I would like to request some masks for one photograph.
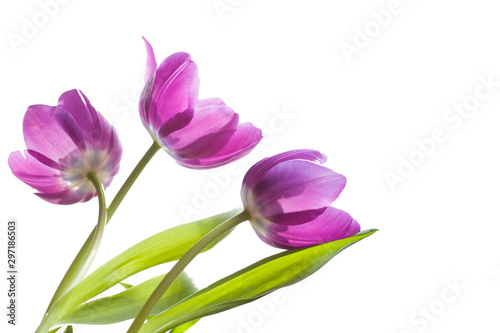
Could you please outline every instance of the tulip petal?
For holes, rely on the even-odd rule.
[[[232,109],[224,105],[211,105],[203,108],[194,110],[191,121],[185,126],[180,128],[172,133],[167,132],[168,126],[171,126],[168,121],[159,132],[163,144],[177,156],[181,158],[198,159],[212,156],[222,149],[234,134],[237,126],[239,117]],[[165,136],[161,135],[168,134]]]
[[[213,98],[198,100],[199,82],[197,67],[188,53],[182,52],[175,53],[166,58],[155,71],[156,63],[151,45],[144,39],[148,56],[146,68],[146,84],[141,94],[139,109],[142,122],[154,140],[160,144],[180,165],[196,169],[207,169],[226,164],[248,153],[262,138],[261,132],[250,125],[238,126],[239,116],[219,98]],[[248,138],[241,137],[243,133],[247,133]]]
[[[242,123],[237,127],[235,132],[222,149],[212,156],[200,159],[182,159],[176,158],[178,163],[186,167],[196,169],[205,169],[218,167],[232,162],[246,155],[259,143],[262,138],[262,131],[254,126],[250,123]]]
[[[222,99],[215,97],[217,98],[211,98],[198,100],[197,108],[201,108],[213,105],[225,105],[225,104],[222,100]]]
[[[80,189],[74,189],[69,187],[63,190],[58,192],[48,193],[34,193],[39,197],[51,203],[57,204],[68,205],[80,202],[85,202],[91,199],[96,195],[95,190],[91,189],[87,186]]]
[[[151,98],[153,92],[156,74],[157,65],[153,49],[150,43],[143,37],[145,44],[147,55],[145,77],[145,86],[141,94],[139,104],[139,111],[141,119],[144,125],[151,134],[153,130],[150,128],[149,117],[149,110]]]
[[[193,142],[186,146],[180,149],[173,151],[174,155],[182,159],[199,159],[210,158],[218,153],[228,142],[231,138],[236,132],[236,128],[231,127],[226,129],[222,129],[214,133],[209,133],[197,139]]]
[[[266,219],[274,223],[278,224],[295,225],[309,222],[316,219],[319,216],[324,213],[324,211],[329,207],[321,207],[323,208],[312,209],[293,212],[287,213],[280,213],[276,215],[270,216],[266,216]]]
[[[282,162],[297,159],[320,163],[326,162],[327,158],[326,156],[315,150],[305,149],[300,150],[294,150],[285,152],[263,159],[251,167],[245,175],[244,179],[243,179],[242,196],[248,196],[248,191],[252,190],[257,180],[259,180],[268,170]]]
[[[271,246],[287,249],[294,249],[303,248],[349,237],[359,232],[360,228],[359,223],[355,220],[347,213],[339,209],[332,207],[328,207],[324,212],[315,219],[306,223],[294,225],[288,225],[265,222],[265,225],[256,225],[259,221],[252,221],[255,230],[261,239]]]
[[[153,92],[155,79],[156,74],[154,72],[150,79],[147,81],[143,90],[141,93],[139,104],[139,112],[141,120],[148,131],[152,135],[154,135],[154,130],[149,120],[149,113],[151,102],[151,97]]]
[[[156,71],[156,86],[154,91],[155,95],[164,88],[164,85],[167,84],[167,85],[186,69],[186,67],[192,66],[194,63],[191,59],[190,54],[183,52],[176,52],[167,57],[160,65]],[[190,68],[197,70],[196,65]]]
[[[97,112],[88,99],[82,92],[74,89],[63,93],[59,99],[58,104],[65,111],[61,117],[67,122],[67,118],[73,118],[78,127],[81,134],[85,139],[86,147],[88,149],[94,149],[107,150],[110,144],[111,144],[113,132],[111,125],[107,121],[101,114]],[[64,128],[70,128],[70,126],[65,124]]]
[[[152,47],[150,43],[143,37],[141,38],[144,40],[147,54],[146,68],[145,77],[145,82],[147,83],[151,77],[152,77],[155,72],[157,68],[157,65],[154,52]]]
[[[98,116],[96,111],[81,92],[75,89],[64,92],[58,100],[58,104],[61,109],[63,109],[73,116],[77,123],[83,128],[91,129],[93,126],[98,125],[99,121]]]
[[[158,132],[158,136],[162,143],[166,145],[169,149],[173,147],[168,146],[169,139],[167,137],[174,132],[178,131],[186,127],[193,120],[195,109],[190,108],[182,112],[178,113],[167,121],[165,123]],[[170,138],[171,143],[173,145],[179,141],[176,137],[179,135],[177,135]],[[192,135],[195,133],[191,133]]]
[[[112,130],[108,144],[108,147],[106,147],[106,160],[102,166],[102,170],[103,169],[108,171],[110,176],[107,182],[103,182],[103,186],[106,188],[109,186],[114,176],[118,173],[120,166],[120,162],[122,154],[122,146],[120,142],[116,131],[112,126]]]
[[[180,52],[172,55],[165,59],[156,71],[155,81],[150,101],[148,116],[149,122],[157,132],[166,121],[173,117],[178,113],[190,108],[194,108],[197,103],[199,84],[198,72],[196,64],[192,61],[187,53]]]
[[[10,167],[14,175],[26,184],[38,191],[36,195],[51,203],[58,204],[73,204],[79,202],[84,202],[89,200],[95,196],[95,190],[88,186],[92,185],[87,182],[82,183],[80,187],[71,186],[70,182],[64,180],[60,171],[52,168],[42,163],[29,152],[25,150],[25,157],[18,151],[10,154],[8,161]]]
[[[264,174],[253,187],[253,198],[255,198],[255,202],[251,203],[252,209],[258,211],[261,216],[271,219],[272,217],[279,218],[279,214],[284,214],[319,209],[327,207],[335,200],[336,200],[346,185],[346,177],[318,164],[303,160],[288,160],[275,165]]]
[[[96,172],[105,187],[110,185],[113,177],[118,171],[122,152],[122,148],[114,129],[101,114],[96,111],[82,92],[77,90],[70,90],[61,95],[58,106],[34,105],[30,106],[25,115],[23,125],[24,136],[27,148],[24,155],[19,151],[12,153],[9,157],[9,165],[14,175],[22,181],[38,191],[37,195],[49,202],[61,204],[70,204],[89,200],[95,196],[95,189],[87,177],[89,172]]]
[[[80,133],[75,121],[71,121],[67,116],[66,112],[58,107],[54,107],[43,105],[33,105],[28,108],[24,118],[23,125],[24,138],[28,149],[43,153],[47,157],[52,160],[57,162],[78,149],[75,138],[81,138],[82,134]],[[62,127],[66,124],[71,124],[70,128]]]
[[[61,172],[59,170],[52,168],[41,162],[27,151],[25,151],[25,156],[19,151],[10,153],[8,160],[8,163],[11,170],[16,177],[28,185],[41,192],[58,192],[65,188],[65,184],[61,182],[60,176]]]

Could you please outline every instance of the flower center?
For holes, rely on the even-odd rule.
[[[91,172],[95,172],[99,178],[102,184],[107,184],[111,177],[111,173],[112,165],[109,161],[107,151],[96,149],[92,150],[87,150],[83,152],[76,152],[67,156],[61,164],[66,166],[62,173],[62,178],[67,182],[69,186],[81,193],[85,193],[94,189],[92,182],[88,178],[88,174]]]

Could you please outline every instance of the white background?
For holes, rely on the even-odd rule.
[[[193,196],[227,170],[195,171],[180,167],[160,151],[139,179],[109,225],[94,268],[139,241],[169,227],[241,206],[238,192],[245,170],[260,158],[295,148],[316,148],[329,156],[327,166],[345,175],[349,183],[335,205],[351,213],[364,228],[380,228],[379,232],[345,251],[298,287],[286,289],[277,303],[252,304],[201,320],[190,332],[244,333],[257,332],[383,332],[387,333],[440,332],[498,332],[500,303],[499,189],[500,85],[493,88],[464,119],[446,111],[467,101],[474,104],[476,89],[485,95],[488,91],[479,78],[500,82],[500,23],[497,3],[490,0],[460,1],[401,0],[395,8],[390,1],[306,1],[222,0],[228,6],[222,14],[215,9],[213,1],[70,1],[57,7],[45,23],[42,6],[36,1],[3,2],[0,12],[1,32],[1,192],[2,250],[5,246],[6,220],[13,217],[19,221],[18,326],[6,325],[6,280],[0,284],[1,331],[33,332],[64,272],[94,226],[97,214],[97,200],[70,206],[54,206],[34,196],[31,189],[13,176],[7,165],[8,153],[25,148],[21,129],[25,109],[32,104],[54,105],[62,91],[81,88],[95,106],[117,127],[124,148],[121,170],[107,192],[109,202],[152,141],[137,116],[137,95],[142,87],[146,55],[141,35],[152,43],[159,62],[174,51],[188,51],[199,67],[201,82],[200,98],[220,96],[243,119],[268,130],[256,154],[237,162],[238,171],[202,208],[193,206]],[[232,272],[278,251],[261,243],[248,225],[242,225],[216,249],[199,257],[187,271],[201,288]],[[77,332],[125,332],[128,322],[112,326],[78,327]],[[416,142],[428,141],[437,128],[446,138],[428,147],[424,156]],[[169,267],[161,267],[126,281],[134,284],[166,271]],[[372,15],[390,7],[394,11],[381,27]],[[386,178],[388,172],[398,176],[398,167],[404,176],[391,188]],[[401,159],[411,159],[418,164],[413,170],[403,169]],[[27,34],[26,22],[35,22],[40,28]],[[346,57],[342,50],[348,44],[358,52]],[[359,31],[367,28],[371,36],[363,37]],[[197,210],[189,214],[180,212],[187,207]],[[16,46],[12,38],[26,38]],[[458,290],[451,290],[449,284],[459,284]],[[276,118],[277,112],[290,118]]]

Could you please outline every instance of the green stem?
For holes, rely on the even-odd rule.
[[[96,255],[104,234],[105,227],[107,223],[107,213],[105,197],[104,191],[103,187],[99,178],[95,172],[88,173],[88,178],[92,183],[96,190],[99,203],[99,213],[98,222],[95,229],[96,231],[90,245],[88,252],[84,258],[82,263],[69,284],[67,289],[69,290],[75,285],[79,283],[84,278],[92,263]]]
[[[74,270],[71,275],[66,274],[60,285],[65,286],[65,290],[70,290],[75,285],[79,283],[84,277],[91,265],[96,255],[102,239],[107,221],[107,211],[104,190],[101,182],[96,172],[91,172],[86,176],[93,184],[97,194],[99,205],[98,221],[92,238],[87,247],[85,245],[86,252],[80,252],[79,265]],[[43,319],[39,327],[36,332],[47,332],[50,328],[52,324],[49,316],[46,315]]]
[[[90,234],[69,268],[58,287],[46,311],[47,315],[54,305],[72,286],[71,282],[78,273],[93,243],[98,227],[97,225]],[[106,223],[108,223],[118,207],[138,177],[155,154],[161,148],[155,140],[151,146],[136,166],[114,198],[107,209]]]
[[[223,234],[243,222],[249,219],[249,215],[247,211],[243,211],[243,212],[225,221],[215,228],[213,229],[202,238],[191,248],[183,256],[174,266],[164,278],[150,296],[134,320],[127,333],[136,333],[138,332],[149,315],[158,302],[175,280],[182,272],[190,262],[210,244]]]

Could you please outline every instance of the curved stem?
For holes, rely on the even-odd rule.
[[[99,178],[95,172],[91,172],[87,176],[94,186],[96,190],[99,203],[99,210],[98,221],[95,230],[94,236],[90,244],[89,249],[84,258],[82,263],[78,269],[75,273],[74,276],[68,285],[67,290],[70,290],[73,286],[77,284],[82,280],[89,269],[96,255],[104,234],[104,230],[107,222],[107,213],[105,197],[104,191],[103,187]]]
[[[53,297],[46,311],[44,318],[37,331],[38,332],[47,332],[50,327],[45,325],[51,321],[49,319],[57,315],[53,313],[50,313],[59,299],[68,291],[69,291],[74,284],[70,284],[79,273],[87,255],[92,247],[97,232],[98,234],[99,225],[97,225],[90,234],[82,247],[67,271]],[[138,177],[152,158],[161,147],[155,140],[151,146],[138,163],[131,173],[114,198],[108,208],[103,210],[106,212],[105,225],[109,222],[114,213]]]
[[[112,216],[138,177],[152,158],[161,147],[154,141],[153,143],[134,169],[120,189],[112,201],[107,209],[107,214],[106,223],[108,223]],[[68,269],[53,297],[46,311],[47,314],[53,306],[70,288],[67,282],[72,281],[79,270],[94,240],[98,226],[96,226],[90,234],[69,268]]]
[[[98,221],[92,238],[87,246],[87,242],[77,256],[78,261],[78,265],[74,267],[71,274],[66,274],[60,284],[59,289],[63,293],[71,289],[75,285],[79,283],[84,277],[91,265],[96,255],[102,239],[107,220],[107,211],[104,190],[101,182],[96,172],[91,172],[86,176],[93,184],[97,194],[99,205]],[[47,332],[52,324],[49,316],[46,315],[36,332]]]
[[[140,329],[147,318],[158,302],[175,280],[182,272],[191,261],[209,245],[224,233],[241,223],[249,219],[249,215],[247,211],[243,211],[243,212],[225,221],[215,228],[213,229],[202,238],[191,248],[183,256],[174,266],[164,278],[150,296],[134,320],[127,333],[137,333]]]

